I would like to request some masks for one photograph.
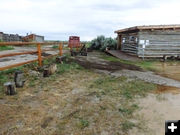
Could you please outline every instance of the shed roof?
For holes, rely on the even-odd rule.
[[[149,25],[137,26],[128,28],[122,29],[115,31],[115,33],[122,33],[131,31],[142,30],[160,30],[171,29],[175,30],[176,29],[180,29],[180,24],[176,24],[172,25]]]

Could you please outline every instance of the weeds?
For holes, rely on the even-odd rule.
[[[138,80],[134,80],[129,83],[124,83],[121,87],[122,93],[125,98],[130,99],[134,98],[135,96],[139,96],[143,97],[147,95],[147,91],[148,92],[152,90],[156,89],[157,86],[154,84],[146,83],[142,81]]]
[[[0,51],[9,50],[13,50],[15,48],[11,46],[0,46]]]
[[[46,93],[41,92],[38,94],[47,95],[48,98],[43,100],[43,105],[47,106],[47,109],[52,108],[53,105],[61,105],[61,101],[64,102],[64,107],[61,106],[62,110],[61,109],[60,113],[67,114],[67,116],[57,119],[57,134],[68,134],[76,132],[79,132],[79,134],[86,134],[85,130],[93,130],[93,124],[99,125],[96,130],[96,134],[100,133],[102,130],[101,126],[105,126],[102,128],[110,128],[115,130],[115,132],[121,128],[123,133],[127,133],[131,129],[134,127],[138,127],[135,123],[131,122],[131,119],[134,119],[135,111],[139,110],[139,106],[135,103],[133,99],[137,96],[146,96],[147,93],[152,90],[157,86],[152,84],[137,80],[127,81],[127,77],[121,77],[117,78],[106,75],[101,75],[90,72],[83,72],[84,68],[76,63],[71,63],[65,62],[62,64],[57,64],[57,72],[49,77],[43,79],[39,76],[32,77],[28,78],[29,85],[27,86],[32,87],[31,91],[36,95],[40,90],[40,89],[46,91]],[[13,75],[14,70],[9,70],[5,72],[8,73],[1,72],[0,74],[1,80],[7,81],[10,77],[9,74]],[[73,95],[70,90],[75,87],[83,87],[84,91],[82,93]],[[22,70],[31,69],[37,69],[37,65],[35,63],[23,66]],[[54,89],[56,90],[52,93],[58,93],[58,98],[53,99],[52,94],[49,95],[52,97],[52,99],[50,100],[47,92],[51,91]],[[55,61],[55,58],[44,61],[44,64],[50,64]],[[78,79],[83,75],[84,81]],[[58,109],[55,115],[59,115],[59,109]],[[77,99],[83,102],[75,102]],[[60,78],[58,81],[58,78],[62,77],[62,84]],[[55,86],[56,81],[59,83]],[[110,124],[115,127],[109,126]],[[96,100],[97,98],[102,100]],[[91,91],[95,91],[94,93]],[[53,110],[54,112],[57,110]],[[64,83],[69,82],[66,84]]]
[[[158,101],[164,101],[168,99],[163,95],[159,94],[158,94],[157,93],[156,98]]]
[[[35,80],[31,80],[29,83],[29,87],[34,87],[35,85]]]
[[[77,125],[80,129],[83,129],[89,126],[89,121],[85,119],[81,118],[80,117],[79,122]]]
[[[0,93],[1,97],[4,92],[3,90],[4,84],[5,82],[9,81],[13,81],[14,77],[13,79],[14,75],[14,73],[16,70],[20,70],[23,68],[21,67],[17,67],[19,68],[14,68],[3,71],[0,71]]]
[[[121,126],[123,131],[126,132],[136,126],[134,123],[127,120],[125,121],[121,124]]]
[[[148,92],[152,90],[156,89],[156,85],[148,83],[142,82],[144,81],[136,80],[132,80],[131,82],[127,81],[126,77],[120,77],[118,78],[106,76],[102,78],[100,78],[94,81],[89,87],[90,88],[96,88],[100,90],[100,93],[109,94],[116,96],[122,96],[127,99],[132,99],[136,96],[140,96],[144,97],[147,93]]]
[[[40,70],[41,72],[44,71],[37,67],[39,66],[38,65],[37,62],[36,62],[29,64],[25,65],[15,68],[9,69],[4,71],[0,71],[0,94],[2,98],[3,90],[3,86],[5,82],[9,81],[13,81],[14,77],[14,72],[17,70],[22,70],[26,72],[28,72],[29,69],[34,70]],[[50,76],[49,80],[55,80],[58,74],[61,74],[66,72],[70,72],[72,70],[82,70],[83,68],[79,65],[75,63],[65,63],[61,64],[57,64],[58,70],[57,68],[57,73],[51,76]],[[29,79],[26,81],[29,82],[28,86],[31,87],[32,87],[36,86],[38,79],[37,75],[32,77],[28,76]],[[49,65],[53,63],[55,63],[55,61],[56,57],[52,57],[54,58],[44,60],[43,63],[45,65]]]
[[[119,102],[120,105],[118,109],[119,114],[121,118],[121,128],[124,133],[128,132],[128,130],[133,129],[131,128],[136,127],[139,129],[141,129],[135,123],[131,122],[130,123],[130,119],[136,119],[135,117],[135,113],[139,108],[139,107],[134,101],[134,100],[137,96],[140,97],[145,97],[150,91],[155,90],[157,86],[153,84],[147,83],[143,81],[137,80],[127,81],[127,78],[125,77],[121,77],[117,78],[108,76],[102,76],[95,80],[94,80],[92,84],[90,84],[89,88],[91,89],[95,89],[99,96],[100,95],[102,99],[104,95],[109,96],[114,99],[120,99],[116,101]],[[105,111],[104,107],[100,106],[101,110],[103,110]]]
[[[52,48],[55,49],[59,48],[59,46],[57,45],[53,45]]]
[[[101,59],[102,58],[108,61],[116,62],[120,62],[126,64],[135,65],[141,67],[143,69],[153,71],[157,71],[158,70],[155,66],[156,63],[157,65],[158,61],[159,60],[151,60],[137,61],[132,61],[124,60],[111,56],[107,55],[102,53],[101,55]]]
[[[57,74],[60,74],[71,71],[72,70],[81,70],[84,68],[82,67],[76,63],[72,63],[68,64],[69,63],[64,63],[62,64],[58,64],[57,67],[58,67]]]

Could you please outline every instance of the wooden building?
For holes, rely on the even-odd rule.
[[[32,34],[25,36],[23,39],[23,41],[28,42],[44,42],[44,36],[37,35],[33,34]]]
[[[176,56],[174,57],[180,56],[180,25],[150,25],[148,26],[140,26],[132,27],[115,31],[118,35],[118,45],[117,49],[127,53],[133,54],[139,57],[162,57],[167,56],[165,57]]]
[[[21,41],[22,41],[22,36],[20,36],[17,34],[8,34],[1,32],[0,33],[0,41],[8,42]]]

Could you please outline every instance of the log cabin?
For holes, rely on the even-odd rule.
[[[137,26],[124,29],[121,29],[114,32],[118,34],[117,35],[118,43],[117,48],[123,52],[140,57],[171,57],[171,56],[175,57],[179,57],[180,55],[180,25],[149,25],[147,26]]]

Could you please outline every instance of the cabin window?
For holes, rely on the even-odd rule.
[[[134,42],[137,43],[138,41],[137,37],[135,36],[129,36],[129,40],[130,42]]]
[[[150,43],[150,41],[148,40],[141,40],[140,39],[139,44],[148,46]]]
[[[129,39],[129,41],[135,41],[135,37],[134,36],[130,36]]]
[[[141,40],[140,39],[139,44],[143,45],[145,42],[145,40]]]
[[[137,44],[138,42],[138,38],[136,36],[135,40]]]
[[[122,43],[125,43],[126,42],[126,38],[122,38]]]
[[[149,40],[146,40],[145,44],[146,42],[146,45],[149,45]]]

